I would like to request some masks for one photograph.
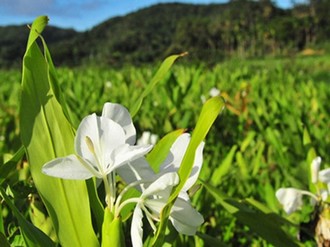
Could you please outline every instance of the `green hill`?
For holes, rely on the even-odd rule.
[[[155,5],[129,14],[125,16],[112,18],[85,32],[77,32],[48,26],[44,35],[50,47],[55,63],[69,66],[93,63],[108,65],[120,65],[128,63],[139,64],[157,61],[172,53],[188,51],[190,54],[188,61],[202,61],[213,63],[232,56],[247,57],[257,57],[267,55],[286,55],[298,52],[306,48],[315,47],[328,41],[330,37],[330,21],[328,15],[330,4],[326,0],[313,1],[308,5],[301,5],[289,10],[283,10],[276,7],[268,0],[251,1],[247,0],[235,0],[225,4],[196,5],[175,3]],[[28,32],[26,26],[0,27],[0,67],[17,65],[23,55]]]

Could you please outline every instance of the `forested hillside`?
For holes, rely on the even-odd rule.
[[[235,0],[225,4],[198,5],[174,3],[170,4],[158,4],[121,17],[112,18],[85,32],[78,32],[56,28],[48,28],[44,35],[49,45],[56,64],[69,65],[79,65],[87,63],[94,63],[108,65],[119,65],[127,63],[139,64],[162,59],[169,54],[186,51],[190,52],[189,61],[204,61],[210,63],[214,63],[233,56],[246,57],[259,57],[267,55],[293,55],[307,48],[313,48],[324,49],[330,37],[330,2],[325,0],[310,0],[309,4],[296,6],[288,10],[279,9],[269,0],[250,1],[246,0]],[[0,27],[0,66],[5,67],[18,65],[24,52],[28,28],[24,26]]]

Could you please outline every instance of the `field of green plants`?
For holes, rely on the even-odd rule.
[[[292,187],[305,190],[310,190],[310,164],[316,156],[322,157],[322,168],[330,166],[330,102],[330,56],[325,54],[316,56],[298,56],[287,58],[273,58],[249,60],[235,59],[221,63],[213,67],[201,65],[181,65],[181,60],[189,60],[189,55],[180,58],[145,98],[139,111],[133,118],[138,138],[146,131],[156,134],[159,140],[167,134],[175,130],[184,128],[189,133],[193,132],[204,103],[216,89],[227,105],[215,121],[205,139],[203,166],[196,186],[190,191],[192,204],[204,216],[204,222],[194,237],[173,234],[164,239],[175,246],[263,246],[278,245],[287,240],[288,246],[297,246],[302,243],[313,246],[313,228],[307,223],[311,220],[313,208],[306,199],[302,210],[287,216],[275,196],[275,191],[282,187]],[[23,217],[42,230],[54,240],[55,233],[48,221],[49,217],[39,197],[30,172],[29,164],[25,155],[14,155],[22,146],[19,114],[22,73],[16,70],[0,70],[0,186],[12,200]],[[152,66],[137,67],[127,66],[120,69],[90,67],[70,68],[56,68],[56,75],[66,103],[73,127],[77,129],[82,118],[94,112],[100,115],[105,102],[117,102],[131,110],[157,70],[159,63]],[[0,223],[0,243],[10,243],[14,246],[25,246],[26,237],[22,235],[22,226],[7,200],[2,200]],[[129,221],[125,221],[123,230],[129,235]],[[296,235],[300,235],[300,243]]]

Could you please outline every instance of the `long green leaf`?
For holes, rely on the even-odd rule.
[[[38,35],[42,32],[45,18],[37,18],[32,26],[27,48],[23,61],[22,93],[21,97],[20,114],[20,120],[21,138],[26,151],[34,183],[52,219],[57,235],[62,246],[99,246],[98,242],[92,226],[88,196],[85,181],[63,180],[49,177],[41,173],[41,169],[44,164],[52,159],[73,153],[73,148],[74,134],[71,126],[64,114],[61,106],[54,95],[53,89],[50,85],[50,74],[56,74],[51,72],[46,60],[35,41],[36,37],[35,31]]]
[[[222,162],[218,168],[214,170],[212,174],[211,179],[212,184],[219,184],[221,180],[222,177],[227,174],[232,166],[235,153],[237,149],[237,145],[234,145],[229,152],[226,157]]]
[[[2,188],[0,186],[0,194],[15,216],[20,226],[25,240],[27,245],[32,247],[36,247],[38,246],[42,247],[47,246],[55,246],[55,245],[50,238],[32,224],[25,219],[24,217],[15,206]]]
[[[164,60],[160,67],[152,79],[139,98],[130,111],[131,113],[132,118],[134,117],[140,108],[142,104],[143,100],[152,90],[159,81],[163,79],[168,71],[171,67],[177,58],[184,56],[188,53],[181,53],[183,54],[174,55],[170,56]]]
[[[31,27],[30,28],[31,30],[29,34],[26,50],[29,50],[31,45],[36,41],[48,23],[49,19],[47,16],[38,16],[34,21]]]
[[[176,199],[184,185],[191,173],[194,161],[195,155],[196,150],[202,141],[203,141],[217,117],[224,108],[224,100],[220,97],[213,97],[206,102],[203,107],[190,141],[185,154],[179,168],[178,173],[180,179],[180,183],[176,187],[170,197],[167,204],[163,209],[161,213],[161,219],[160,224],[154,239],[154,246],[161,246],[163,242],[165,236],[165,232],[168,219],[171,209]]]
[[[172,193],[169,200],[174,201],[180,192],[191,173],[194,161],[195,155],[196,150],[201,143],[205,138],[211,127],[218,116],[223,109],[225,104],[224,100],[220,97],[214,97],[209,100],[205,103],[203,107],[195,128],[192,134],[192,136],[181,164],[178,172],[180,179],[180,183],[175,189],[174,193]]]
[[[3,182],[11,172],[13,172],[16,168],[17,163],[21,160],[25,152],[23,145],[14,155],[11,159],[2,165],[0,167],[0,184],[4,183]]]

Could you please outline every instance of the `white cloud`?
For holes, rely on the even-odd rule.
[[[1,5],[2,12],[7,14],[8,15],[33,15],[37,13],[40,13],[40,11],[47,11],[52,8],[55,4],[55,0],[2,0]]]
[[[108,2],[105,0],[83,0],[79,1],[75,0],[22,0],[1,0],[0,6],[1,6],[0,14],[1,12],[7,15],[13,15],[34,16],[42,14],[46,14],[54,16],[68,16],[75,17],[82,16],[82,13],[86,11],[94,11],[106,4]]]

